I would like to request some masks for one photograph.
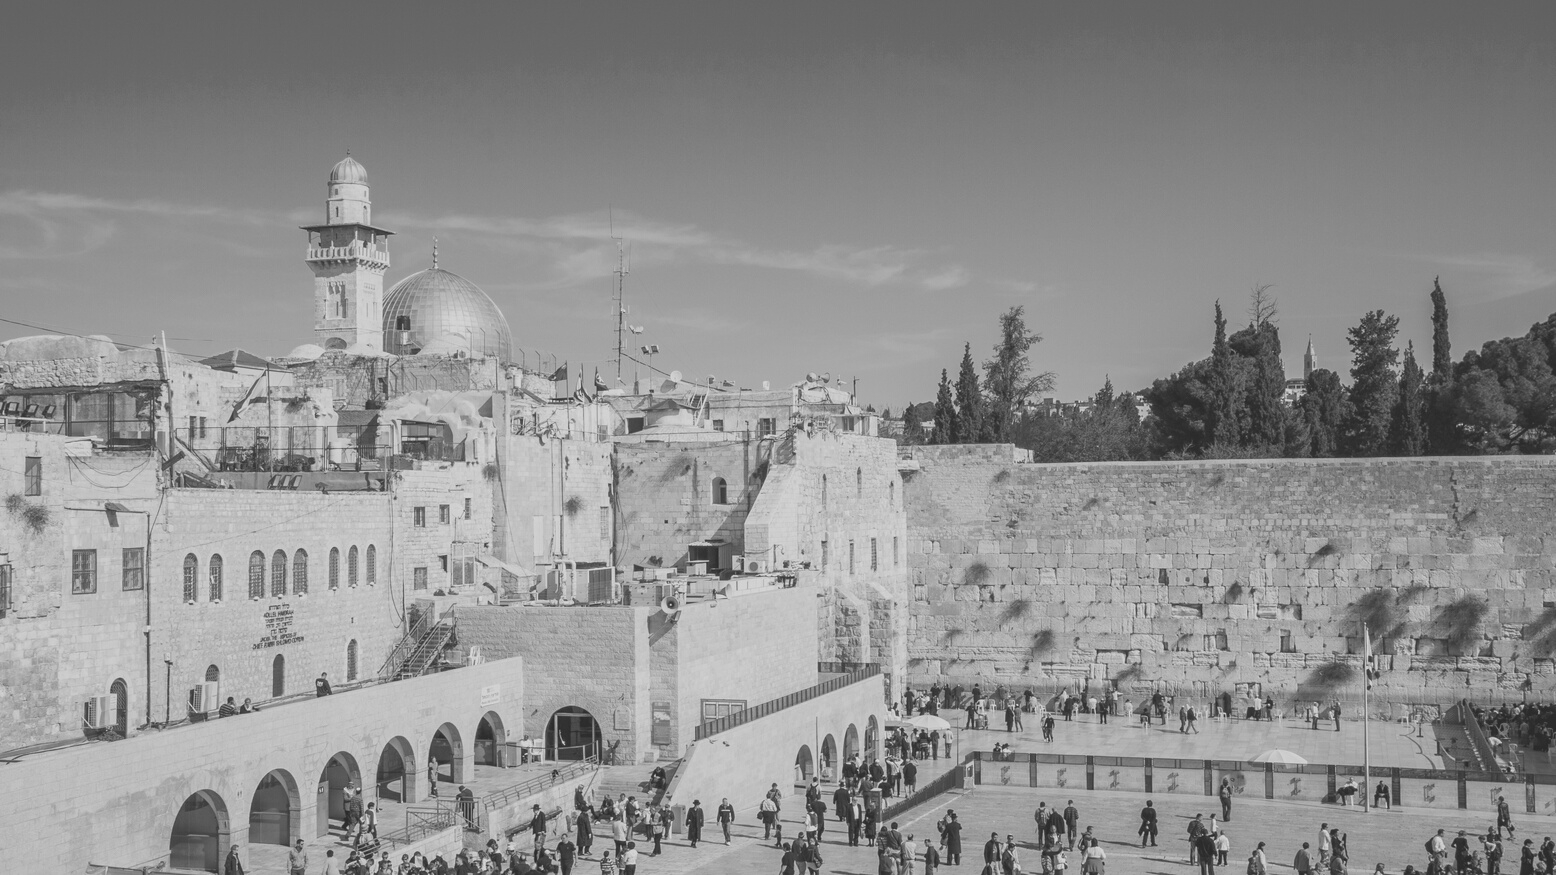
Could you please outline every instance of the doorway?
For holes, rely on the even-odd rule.
[[[547,758],[554,760],[582,760],[600,753],[602,734],[598,723],[587,710],[571,705],[555,712],[547,723],[546,734]]]

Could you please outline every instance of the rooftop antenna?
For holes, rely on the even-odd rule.
[[[618,264],[613,273],[613,296],[616,313],[616,377],[619,383],[622,376],[622,361],[624,350],[624,339],[627,329],[626,319],[630,310],[624,305],[624,279],[630,269],[626,254],[627,250],[623,238],[617,237],[614,232],[614,223],[613,208],[609,208],[610,235],[618,250]],[[641,327],[631,333],[641,333]]]

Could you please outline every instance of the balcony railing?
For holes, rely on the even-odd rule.
[[[387,250],[355,242],[345,246],[333,247],[308,247],[306,261],[316,261],[348,260],[359,258],[388,265],[391,259]]]

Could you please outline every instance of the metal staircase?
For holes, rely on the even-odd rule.
[[[379,673],[380,680],[397,680],[419,676],[435,669],[445,648],[449,645],[455,630],[452,609],[434,621],[428,616],[419,617],[389,655]]]

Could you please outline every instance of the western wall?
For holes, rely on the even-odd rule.
[[[1358,702],[1362,693],[1362,623],[1370,628],[1381,674],[1373,689],[1373,713],[1406,717],[1414,704],[1436,707],[1467,697],[1477,701],[1550,697],[1556,689],[1556,586],[1556,459],[1541,457],[1222,461],[1169,463],[1033,464],[1010,445],[905,448],[918,469],[904,475],[908,514],[911,603],[907,682],[919,688],[938,682],[1052,694],[1063,688],[1101,690],[1112,683],[1135,702],[1155,690],[1198,698],[1267,693],[1282,712],[1313,699]]]

